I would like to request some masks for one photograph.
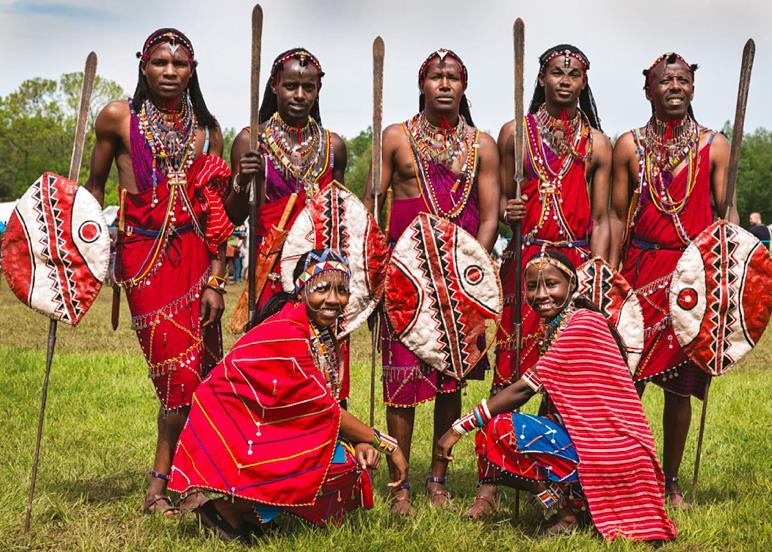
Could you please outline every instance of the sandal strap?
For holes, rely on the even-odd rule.
[[[496,500],[486,496],[479,494],[475,496],[475,501],[480,500],[485,502],[489,504],[493,510],[495,510],[499,507]]]
[[[152,496],[152,500],[148,501],[146,500],[143,504],[142,512],[150,512],[153,507],[160,502],[164,502],[168,504],[169,508],[164,511],[170,511],[174,512],[179,510],[174,504],[170,496],[166,495],[157,494]]]

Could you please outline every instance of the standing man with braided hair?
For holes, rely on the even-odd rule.
[[[670,504],[685,509],[690,506],[683,499],[678,476],[691,419],[691,395],[703,400],[708,376],[689,359],[676,340],[670,320],[669,289],[672,275],[686,246],[713,222],[712,201],[717,213],[726,213],[726,187],[730,145],[724,136],[697,123],[691,105],[694,94],[694,76],[697,66],[688,63],[680,55],[670,52],[660,56],[643,72],[645,79],[644,92],[652,107],[652,116],[647,124],[622,135],[616,143],[614,151],[614,181],[611,205],[612,244],[610,261],[613,266],[622,265],[622,273],[634,290],[640,301],[644,317],[644,349],[634,377],[642,394],[644,382],[650,380],[664,389],[663,434],[663,467],[665,475],[665,491]],[[735,210],[728,218],[737,223]]]
[[[304,48],[294,48],[278,55],[271,67],[270,76],[265,88],[259,114],[258,151],[249,151],[250,130],[247,126],[235,138],[231,151],[231,166],[236,168],[230,192],[224,204],[231,220],[238,225],[243,223],[248,215],[249,184],[253,177],[257,179],[258,189],[264,191],[257,210],[257,236],[259,241],[280,221],[292,194],[297,192],[297,198],[286,222],[285,230],[289,230],[306,203],[334,180],[344,184],[347,155],[346,146],[340,136],[322,127],[319,103],[319,96],[324,72],[317,57]],[[262,306],[274,295],[282,291],[281,278],[277,259],[266,284],[257,299],[258,306]],[[347,338],[342,344],[342,374],[335,374],[341,382],[339,401],[344,404],[349,395],[349,348]]]
[[[473,235],[490,252],[497,238],[499,193],[498,172],[498,154],[492,137],[474,127],[466,95],[468,72],[460,57],[450,50],[440,49],[430,54],[418,70],[419,112],[404,123],[393,124],[384,129],[380,194],[392,187],[394,197],[388,239],[391,247],[419,212],[428,212],[451,221]],[[416,405],[434,399],[434,433],[431,472],[427,480],[427,489],[432,505],[441,506],[449,502],[450,496],[445,486],[447,464],[437,459],[434,448],[438,439],[460,413],[461,403],[460,389],[465,384],[439,373],[416,356],[399,341],[385,320],[382,329],[383,386],[389,433],[394,436],[409,460]],[[392,491],[392,513],[411,514],[409,483]],[[487,364],[482,361],[466,378],[482,380]],[[367,208],[373,209],[372,182],[368,182],[364,197]],[[392,479],[396,480],[395,466],[391,462]]]
[[[602,132],[595,102],[587,78],[590,63],[586,55],[574,45],[562,44],[546,50],[539,58],[540,68],[529,111],[525,118],[524,180],[520,199],[515,197],[514,166],[514,120],[505,124],[499,134],[498,143],[501,160],[501,219],[507,224],[522,220],[522,267],[545,246],[558,249],[577,266],[594,254],[607,259],[609,246],[608,209],[612,155],[611,142]],[[518,244],[510,243],[501,268],[501,278],[505,296],[505,306],[497,337],[497,361],[493,381],[492,394],[515,381],[538,360],[538,339],[539,317],[529,305],[523,305],[520,374],[513,374],[515,345],[512,334],[515,294],[523,291],[514,289],[514,249]],[[501,475],[488,463],[479,465],[480,491],[467,515],[477,519],[489,514],[496,505],[496,482]]]
[[[219,320],[224,308],[225,242],[233,229],[226,216],[221,199],[231,173],[221,158],[223,143],[219,125],[206,106],[198,82],[198,70],[191,41],[177,29],[162,28],[149,35],[139,56],[138,84],[133,99],[114,101],[104,107],[96,119],[96,139],[86,188],[103,204],[105,183],[114,160],[118,171],[121,217],[126,223],[119,236],[113,279],[125,289],[132,318],[161,407],[158,414],[158,434],[154,464],[142,509],[146,513],[171,513],[175,508],[166,493],[168,474],[179,435],[186,420],[193,393],[208,370],[222,358],[222,344]]]

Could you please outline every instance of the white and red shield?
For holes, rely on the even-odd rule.
[[[294,291],[295,284],[292,276],[298,260],[307,251],[317,248],[330,248],[339,252],[348,260],[351,272],[351,295],[338,333],[339,337],[349,334],[368,318],[382,297],[385,278],[385,266],[388,259],[388,249],[384,235],[369,212],[357,197],[335,180],[309,202],[294,222],[285,240],[280,263],[283,289],[288,292]]]
[[[578,281],[578,291],[587,297],[599,307],[601,311],[616,329],[625,345],[628,356],[627,362],[630,372],[634,375],[642,354],[644,343],[644,323],[643,312],[639,301],[632,288],[623,276],[601,258],[596,256],[577,267]]]
[[[764,333],[772,310],[772,262],[768,250],[749,232],[724,220],[718,220],[706,229],[687,247],[678,263],[672,279],[669,297],[673,328],[680,345],[692,360],[708,373],[715,376],[721,375],[753,348]]]
[[[385,298],[385,304],[390,324],[400,340],[417,356],[435,369],[457,379],[461,379],[469,373],[482,358],[486,351],[486,323],[499,323],[503,305],[503,296],[499,277],[494,262],[480,243],[471,235],[455,224],[423,212],[413,220],[396,243],[388,268]]]
[[[53,173],[45,172],[21,197],[8,224],[3,243],[3,271],[10,287],[23,303],[53,319],[75,325],[81,320],[95,299],[107,274],[110,255],[110,239],[107,226],[98,203],[88,191],[74,182]]]

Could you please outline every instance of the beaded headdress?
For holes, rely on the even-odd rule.
[[[459,56],[451,50],[440,48],[429,55],[420,67],[418,75],[418,83],[419,89],[421,91],[428,67],[432,60],[437,57],[442,61],[449,56],[456,60],[462,68],[462,83],[465,90],[468,82],[468,70]]]
[[[319,80],[319,85],[321,85],[321,79],[325,74],[321,67],[319,60],[312,54],[304,48],[296,48],[279,55],[272,65],[270,74],[273,81],[276,82],[284,63],[290,60],[295,59],[300,62],[301,67],[305,67],[309,64],[313,66],[317,69]]]
[[[677,62],[681,62],[689,68],[693,80],[696,70],[700,67],[696,64],[690,64],[680,55],[674,52],[666,52],[655,59],[651,64],[648,69],[644,69],[642,72],[645,78],[644,88],[647,89],[649,85],[649,78],[652,70],[661,63],[664,62],[667,64],[673,64]]]
[[[569,280],[570,285],[576,284],[576,272],[566,265],[566,264],[550,255],[543,247],[542,250],[529,260],[525,268],[524,273],[529,269],[527,268],[533,267],[540,271],[549,266],[553,266],[562,272]]]
[[[336,270],[344,273],[344,277],[348,280],[351,275],[350,269],[347,260],[336,251],[329,248],[318,250],[312,250],[306,255],[302,271],[295,281],[295,293],[299,294],[307,283],[313,278],[325,272]]]
[[[147,38],[144,44],[142,51],[136,53],[137,58],[143,62],[147,62],[155,50],[163,44],[169,44],[172,50],[173,55],[176,51],[181,46],[192,66],[196,64],[194,57],[194,51],[191,43],[185,35],[174,29],[170,29],[163,32],[156,31]]]
[[[576,59],[582,66],[585,72],[589,70],[590,64],[588,59],[584,55],[584,54],[576,49],[565,48],[561,50],[556,50],[552,52],[547,56],[540,59],[540,65],[539,74],[543,75],[549,62],[556,57],[564,57],[564,66],[568,67],[570,58]]]

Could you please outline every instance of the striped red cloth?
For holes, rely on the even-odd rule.
[[[594,525],[608,541],[620,536],[635,540],[670,540],[676,538],[676,528],[667,515],[664,506],[664,476],[657,458],[652,434],[626,365],[613,339],[603,315],[581,308],[574,314],[566,327],[550,349],[537,363],[537,372],[560,414],[579,456],[579,476]]]
[[[223,159],[213,155],[201,155],[194,161],[187,174],[188,179],[193,185],[193,190],[203,196],[206,216],[205,239],[210,252],[216,252],[220,244],[224,242],[233,232],[234,226],[224,209],[223,200],[227,194],[231,173]]]

